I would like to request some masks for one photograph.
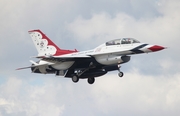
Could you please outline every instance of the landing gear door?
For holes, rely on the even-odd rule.
[[[58,70],[60,71],[56,71],[56,76],[65,76],[68,70]]]

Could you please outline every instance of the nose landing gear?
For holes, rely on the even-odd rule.
[[[124,73],[123,75],[123,72],[119,72],[118,75],[119,77],[123,77]]]
[[[119,71],[118,75],[119,77],[123,77],[124,75],[124,73],[120,71],[121,66],[120,65],[119,63],[118,66],[119,70],[117,71]]]

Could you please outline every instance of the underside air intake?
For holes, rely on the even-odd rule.
[[[132,57],[128,56],[122,56],[121,58],[123,62],[121,63],[125,63],[131,60],[129,59]]]

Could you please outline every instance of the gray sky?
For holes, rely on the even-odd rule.
[[[114,0],[109,1],[103,0],[90,1],[86,0],[53,0],[49,1],[37,0],[25,1],[23,0],[5,1],[0,0],[0,59],[1,63],[0,68],[0,116],[59,116],[80,115],[95,116],[93,115],[107,116],[112,115],[133,116],[157,116],[162,115],[167,116],[171,115],[176,116],[180,115],[180,62],[179,48],[180,42],[180,0]],[[163,45],[168,47],[168,49],[155,53],[150,54],[134,55],[129,63],[121,65],[125,75],[122,79],[118,78],[116,71],[96,79],[96,81],[93,85],[89,85],[86,80],[80,80],[76,85],[69,79],[52,75],[46,75],[32,74],[30,70],[14,71],[18,67],[31,65],[29,61],[31,56],[36,56],[37,52],[30,37],[27,32],[33,29],[40,29],[61,48],[68,49],[89,50],[109,40],[124,37],[133,37],[144,43]]]

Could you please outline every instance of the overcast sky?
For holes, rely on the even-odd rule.
[[[12,0],[0,0],[0,90],[0,116],[64,116],[81,115],[92,116],[96,115],[101,116],[117,115],[126,116],[180,116],[180,54],[180,0],[116,0],[98,0],[94,1],[84,0],[51,0],[47,1],[41,0]],[[32,65],[29,61],[31,56],[36,56],[37,52],[27,31],[34,29],[40,29],[61,48],[66,49],[70,49],[85,50],[92,49],[100,44],[110,40],[125,37],[132,37],[144,43],[155,44],[168,47],[168,49],[155,53],[136,55],[132,56],[131,61],[122,65],[122,70],[125,74],[122,79],[117,76],[118,70],[96,79],[94,85],[89,85],[86,80],[81,80],[76,84],[70,79],[48,75],[33,74],[30,70],[15,71],[15,69],[24,66]],[[38,59],[31,59],[35,61]]]

